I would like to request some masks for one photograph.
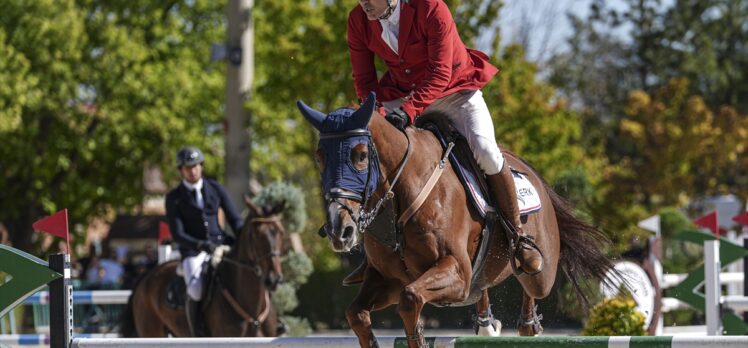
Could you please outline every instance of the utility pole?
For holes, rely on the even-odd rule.
[[[233,203],[239,207],[243,207],[243,196],[248,189],[249,182],[250,138],[249,128],[251,116],[244,108],[245,102],[251,98],[251,92],[254,70],[254,59],[253,38],[254,26],[252,16],[254,0],[229,0],[227,11],[228,20],[227,39],[227,61],[225,136],[225,184]]]

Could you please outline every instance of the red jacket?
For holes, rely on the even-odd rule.
[[[370,91],[375,91],[379,101],[388,101],[408,96],[402,107],[407,112],[413,120],[435,100],[460,91],[481,89],[499,70],[490,64],[486,55],[479,51],[466,48],[460,38],[448,7],[442,0],[399,0],[398,6],[401,6],[398,43],[398,55],[381,39],[382,27],[378,20],[369,21],[361,6],[357,6],[350,12],[348,20],[348,43],[355,87],[359,98],[365,98]],[[374,54],[384,60],[388,68],[381,79],[377,81]]]

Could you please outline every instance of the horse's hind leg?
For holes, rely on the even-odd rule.
[[[371,310],[378,310],[384,308],[397,302],[398,296],[400,289],[400,285],[386,280],[373,268],[369,267],[366,271],[363,282],[357,295],[346,311],[346,317],[352,330],[356,333],[361,347],[379,347],[376,338],[372,332],[370,314]]]
[[[502,328],[501,322],[493,317],[487,289],[484,289],[480,300],[476,304],[476,314],[474,326],[475,335],[495,337],[500,336],[501,326]]]
[[[518,323],[518,332],[520,336],[535,336],[541,334],[543,330],[540,320],[542,319],[542,315],[538,315],[536,311],[535,299],[531,297],[525,292],[523,292],[523,300],[520,317]]]

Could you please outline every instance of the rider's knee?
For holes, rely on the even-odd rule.
[[[476,137],[476,140],[473,146],[473,150],[476,161],[483,171],[488,175],[492,175],[501,171],[504,163],[504,158],[496,143],[481,137]]]

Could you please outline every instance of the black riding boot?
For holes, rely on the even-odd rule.
[[[509,220],[516,235],[516,249],[512,251],[519,262],[521,270],[529,274],[536,274],[543,270],[543,259],[542,255],[532,241],[534,237],[525,234],[521,228],[521,222],[515,185],[508,163],[505,163],[500,172],[493,175],[487,175],[487,182],[495,202],[504,217]]]
[[[203,324],[202,316],[201,303],[200,301],[195,301],[188,297],[185,307],[185,311],[191,335],[194,337],[206,337],[205,332]]]

